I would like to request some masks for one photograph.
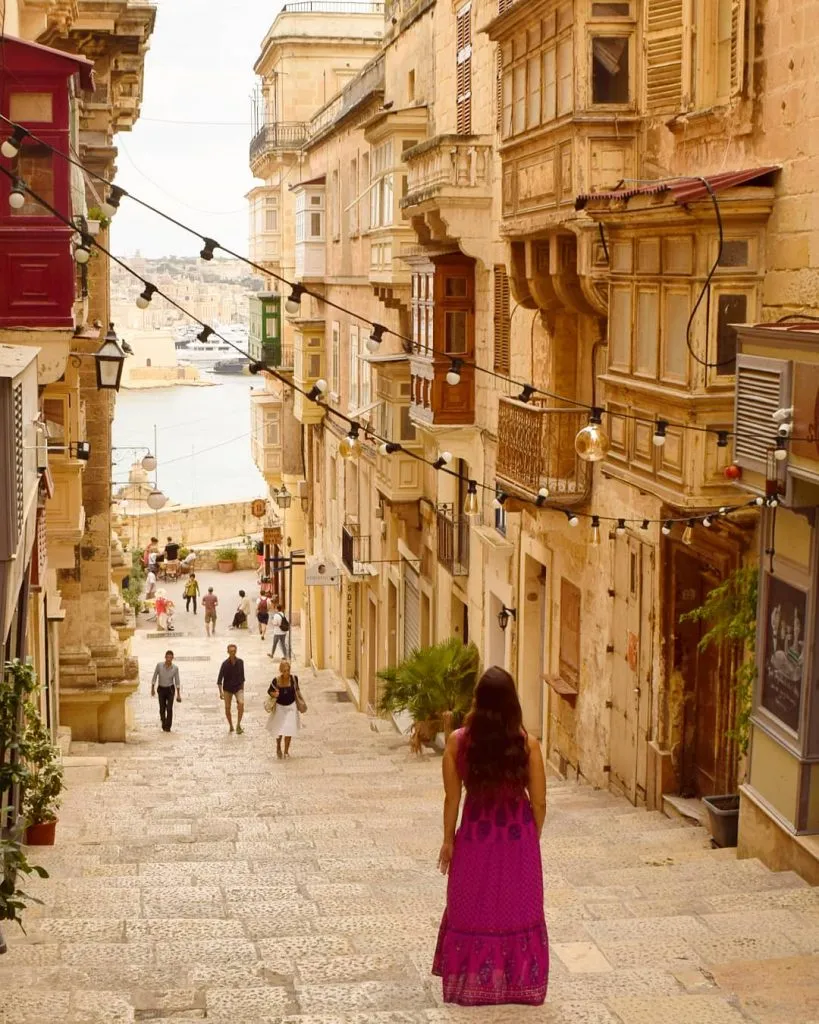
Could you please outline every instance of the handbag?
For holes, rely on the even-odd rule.
[[[295,701],[297,709],[300,714],[305,714],[308,710],[306,702],[301,693],[298,681],[295,681]]]
[[[278,699],[278,693],[271,693],[271,690],[275,684],[272,684],[268,691],[264,704],[264,708],[267,713],[270,714],[274,712],[276,708]]]

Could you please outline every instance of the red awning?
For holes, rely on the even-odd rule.
[[[2,42],[7,55],[17,49],[21,52],[29,51],[35,61],[38,56],[50,62],[56,67],[64,67],[68,74],[78,73],[82,89],[89,91],[94,89],[93,73],[94,63],[82,56],[69,53],[34,42],[6,35]]]
[[[581,194],[576,197],[575,208],[581,211],[591,200],[624,201],[639,195],[648,196],[670,193],[675,204],[681,205],[708,197],[709,193],[702,179],[698,177],[666,178],[625,188],[616,186],[611,190]],[[771,177],[780,170],[779,166],[765,166],[758,168],[725,172],[703,176],[715,192],[748,183],[772,184],[772,181],[761,181]]]

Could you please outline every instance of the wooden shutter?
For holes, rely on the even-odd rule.
[[[472,77],[471,70],[472,50],[471,27],[471,2],[457,12],[456,19],[457,56],[456,61],[456,134],[472,134],[471,105],[471,95]]]
[[[733,0],[731,16],[730,86],[731,97],[739,95],[744,91],[745,79],[746,22],[747,13],[746,6],[746,0]]]
[[[754,356],[741,353],[737,355],[734,454],[738,466],[765,473],[768,455],[775,446],[777,424],[771,416],[779,409],[790,407],[791,399],[790,361]]]
[[[496,58],[496,129],[499,133],[502,127],[503,109],[503,58],[501,46],[498,44]]]
[[[509,280],[504,266],[500,265],[494,267],[494,369],[496,373],[509,374],[510,370],[510,291]]]
[[[686,104],[688,63],[684,45],[688,37],[686,18],[688,7],[686,0],[647,0],[646,5],[644,41],[645,57],[645,105],[648,113],[675,112],[682,110]]]
[[[576,689],[579,683],[580,673],[580,633],[581,611],[581,593],[578,587],[565,578],[561,578],[560,607],[560,631],[559,674],[561,679]]]

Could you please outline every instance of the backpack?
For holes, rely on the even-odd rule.
[[[264,614],[268,612],[268,606],[266,598],[263,596],[261,596],[258,603],[257,608],[257,612]]]
[[[281,612],[281,621],[278,628],[281,632],[285,633],[290,630],[290,625],[288,620],[284,612]]]

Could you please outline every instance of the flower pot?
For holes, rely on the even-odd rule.
[[[232,560],[221,560],[217,562],[217,567],[220,572],[226,573],[233,572],[236,568],[236,561]]]
[[[52,846],[55,842],[55,834],[57,822],[56,820],[29,825],[26,830],[25,837],[25,844],[29,846]]]
[[[709,815],[711,836],[719,848],[736,847],[738,837],[739,794],[729,794],[702,798]]]

